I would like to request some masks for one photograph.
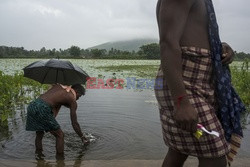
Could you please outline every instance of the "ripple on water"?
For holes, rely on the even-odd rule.
[[[122,159],[163,159],[167,150],[163,142],[160,121],[157,105],[151,103],[156,99],[153,95],[153,91],[149,91],[136,92],[132,90],[116,90],[112,91],[106,90],[88,90],[85,96],[78,101],[77,119],[82,129],[89,137],[93,136],[95,140],[86,147],[84,147],[80,139],[74,131],[71,125],[69,110],[63,107],[57,118],[57,119],[65,135],[65,160],[72,160],[81,159],[88,160],[99,160]],[[25,119],[20,119],[20,113],[17,113],[17,119],[13,122],[9,124],[10,134],[10,137],[0,142],[5,146],[0,149],[0,157],[8,159],[35,159],[35,132],[29,132],[25,131]],[[46,133],[43,142],[44,154],[46,159],[55,159],[56,149],[55,147],[56,143],[55,137],[48,133]],[[241,156],[250,156],[248,140],[250,135],[249,130],[246,130],[240,153]]]

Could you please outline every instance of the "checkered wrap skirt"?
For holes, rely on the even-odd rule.
[[[224,136],[224,132],[220,123],[216,115],[217,107],[214,94],[214,87],[212,75],[212,64],[210,55],[209,50],[192,47],[182,47],[182,63],[183,79],[186,91],[188,95],[190,103],[194,106],[198,114],[198,123],[202,124],[205,128],[209,130],[213,130],[219,132],[220,136],[221,137],[217,137],[203,133],[203,136],[199,139],[195,138],[195,137],[191,132],[184,131],[177,127],[174,118],[173,120],[174,105],[172,97],[170,91],[167,86],[166,79],[168,78],[163,78],[163,73],[160,67],[157,75],[157,79],[163,79],[163,89],[155,89],[155,93],[159,106],[161,123],[162,125],[163,138],[167,146],[183,154],[191,155],[199,157],[207,157],[205,158],[220,157],[226,155],[229,151],[229,146]]]
[[[47,131],[45,132],[51,131],[59,130],[60,126],[56,120],[53,115],[52,108],[49,104],[40,98],[38,98],[36,99],[30,103],[27,109],[27,113],[26,130],[29,131]]]

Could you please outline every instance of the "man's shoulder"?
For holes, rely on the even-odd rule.
[[[69,107],[75,105],[76,105],[76,100],[74,96],[71,92],[66,92],[65,89],[61,96],[61,99],[64,103],[65,105],[65,103],[68,104]]]
[[[55,101],[59,103],[63,103],[67,102],[67,103],[73,100],[73,96],[71,96],[71,94],[62,89],[59,88],[58,90],[57,88],[53,90],[52,91],[47,93],[46,95],[49,96]]]

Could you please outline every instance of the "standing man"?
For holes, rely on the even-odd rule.
[[[85,94],[85,89],[79,84],[73,85],[72,87],[68,86],[64,86],[59,84],[56,84],[50,89],[39,97],[39,98],[35,100],[30,103],[27,109],[27,116],[26,131],[36,131],[36,138],[35,140],[36,152],[38,155],[42,155],[43,148],[42,147],[42,139],[44,135],[44,131],[49,132],[56,137],[56,150],[58,158],[63,158],[64,150],[64,134],[55,118],[57,115],[61,106],[63,105],[70,109],[70,114],[72,126],[74,130],[82,140],[83,144],[88,144],[89,142],[85,136],[82,132],[78,122],[76,113],[77,109],[77,105],[76,101],[83,95]]]
[[[159,105],[160,115],[164,140],[169,149],[162,166],[165,167],[181,167],[189,155],[198,157],[199,161],[199,167],[223,167],[227,166],[227,155],[230,162],[235,147],[230,147],[230,141],[238,146],[242,135],[242,131],[240,125],[239,113],[245,109],[243,105],[231,86],[230,76],[227,64],[231,63],[234,53],[228,44],[220,42],[216,20],[211,0],[158,0],[157,9],[157,17],[160,39],[161,65],[156,78],[163,78],[163,89],[156,89],[155,92]],[[207,129],[219,132],[219,138],[205,133],[199,140],[194,136],[198,123],[203,125]],[[233,118],[229,117],[232,113],[236,116]],[[236,124],[230,124],[233,119]],[[229,97],[222,97],[227,94]]]

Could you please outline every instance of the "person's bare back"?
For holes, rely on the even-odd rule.
[[[41,95],[40,96],[41,100],[42,99],[52,106],[53,108],[56,107],[63,105],[69,106],[73,101],[77,101],[76,100],[74,97],[73,93],[69,92],[68,92],[64,89],[58,84],[54,85],[53,85],[48,91]]]

